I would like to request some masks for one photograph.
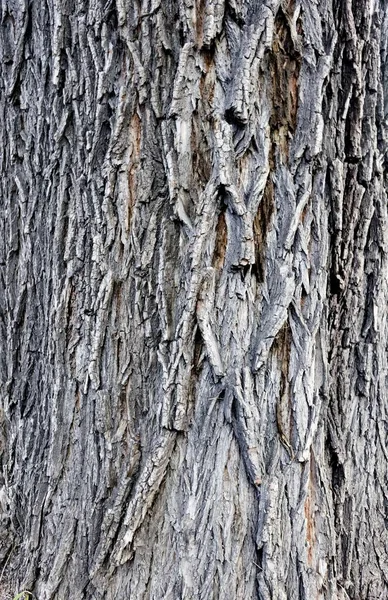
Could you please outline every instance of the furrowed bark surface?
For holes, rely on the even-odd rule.
[[[387,470],[387,240],[388,7],[385,0],[322,1],[152,0],[2,0],[0,36],[1,211],[0,228],[0,368],[2,407],[0,414],[0,553],[3,594],[29,588],[39,600],[210,599],[312,600],[381,599],[388,597]]]

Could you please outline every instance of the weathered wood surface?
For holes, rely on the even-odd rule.
[[[32,589],[39,600],[210,599],[312,600],[388,598],[387,290],[387,238],[388,6],[386,0],[301,1],[215,0],[1,0],[0,54],[1,194],[0,245],[0,365],[1,387],[0,558],[6,566],[1,584]]]

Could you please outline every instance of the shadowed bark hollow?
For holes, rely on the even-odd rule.
[[[254,600],[382,600],[388,597],[387,239],[388,6],[386,0],[266,0],[127,0],[2,0],[0,7],[0,215],[0,597],[7,600],[26,588],[39,600]]]

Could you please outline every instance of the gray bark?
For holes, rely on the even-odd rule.
[[[210,599],[312,600],[388,598],[387,301],[387,241],[388,6],[386,0],[297,0],[288,2],[247,0],[1,0],[0,155],[0,371],[2,408],[0,414],[0,553],[3,596],[28,588],[39,600]]]

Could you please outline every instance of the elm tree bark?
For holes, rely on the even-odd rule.
[[[387,243],[388,6],[386,0],[42,0],[2,0],[0,4],[0,113],[1,139],[0,302],[1,386],[0,439],[0,554],[3,592],[29,588],[39,600],[210,599],[312,600],[388,598],[387,302],[388,298]]]

